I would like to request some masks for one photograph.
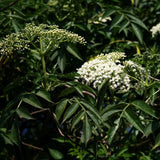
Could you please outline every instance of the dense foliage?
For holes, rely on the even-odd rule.
[[[133,159],[149,160],[153,159],[158,160],[160,156],[160,86],[160,33],[159,16],[160,2],[156,0],[151,1],[147,0],[132,0],[128,1],[114,0],[108,1],[100,0],[1,0],[0,5],[0,102],[1,106],[0,111],[0,160],[44,160],[58,159],[103,160],[107,159],[111,160],[122,159],[128,160]]]

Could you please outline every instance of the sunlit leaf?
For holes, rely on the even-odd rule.
[[[55,149],[49,148],[48,149],[50,154],[52,158],[54,158],[56,160],[60,160],[64,158],[63,154],[59,151]]]
[[[156,147],[160,146],[160,132],[156,137],[155,141],[155,145],[154,145],[153,149],[158,148]]]

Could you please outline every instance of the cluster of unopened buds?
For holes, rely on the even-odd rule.
[[[75,43],[77,42],[82,44],[86,44],[86,43],[85,39],[77,34],[71,32],[64,29],[59,29],[57,25],[53,25],[41,24],[38,26],[30,23],[25,25],[27,26],[22,30],[20,32],[9,35],[0,42],[0,54],[5,54],[7,55],[11,53],[16,50],[17,51],[21,51],[25,49],[29,49],[30,45],[30,44],[36,46],[35,44],[39,44],[37,43],[40,42],[40,38],[42,42],[43,40],[43,45],[47,47],[47,46],[52,44],[52,46],[57,47],[58,47],[59,44],[63,42],[70,42]]]

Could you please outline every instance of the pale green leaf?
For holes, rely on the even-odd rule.
[[[60,160],[64,158],[63,154],[59,151],[55,149],[49,148],[48,149],[50,154],[52,158],[54,158],[56,160]]]

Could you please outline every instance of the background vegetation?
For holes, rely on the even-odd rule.
[[[0,160],[26,160],[77,159],[83,160],[118,159],[134,159],[149,160],[153,159],[158,160],[160,156],[160,124],[159,120],[160,116],[160,80],[160,54],[159,35],[153,38],[150,29],[155,25],[159,23],[160,7],[160,2],[157,0],[133,0],[129,1],[113,0],[111,1],[99,0],[16,0],[1,0],[0,5],[0,108]],[[77,69],[85,62],[101,53],[109,53],[117,51],[126,53],[126,60],[131,60],[142,66],[151,73],[146,72],[145,79],[136,79],[136,81],[141,87],[137,89],[133,87],[126,93],[119,94],[111,92],[105,89],[110,87],[105,81],[96,89],[75,81]],[[53,37],[48,34],[55,29],[52,25],[58,25],[64,32]],[[68,36],[71,32],[83,37],[87,43],[81,42],[80,37],[76,40]],[[40,24],[48,24],[45,27]]]

